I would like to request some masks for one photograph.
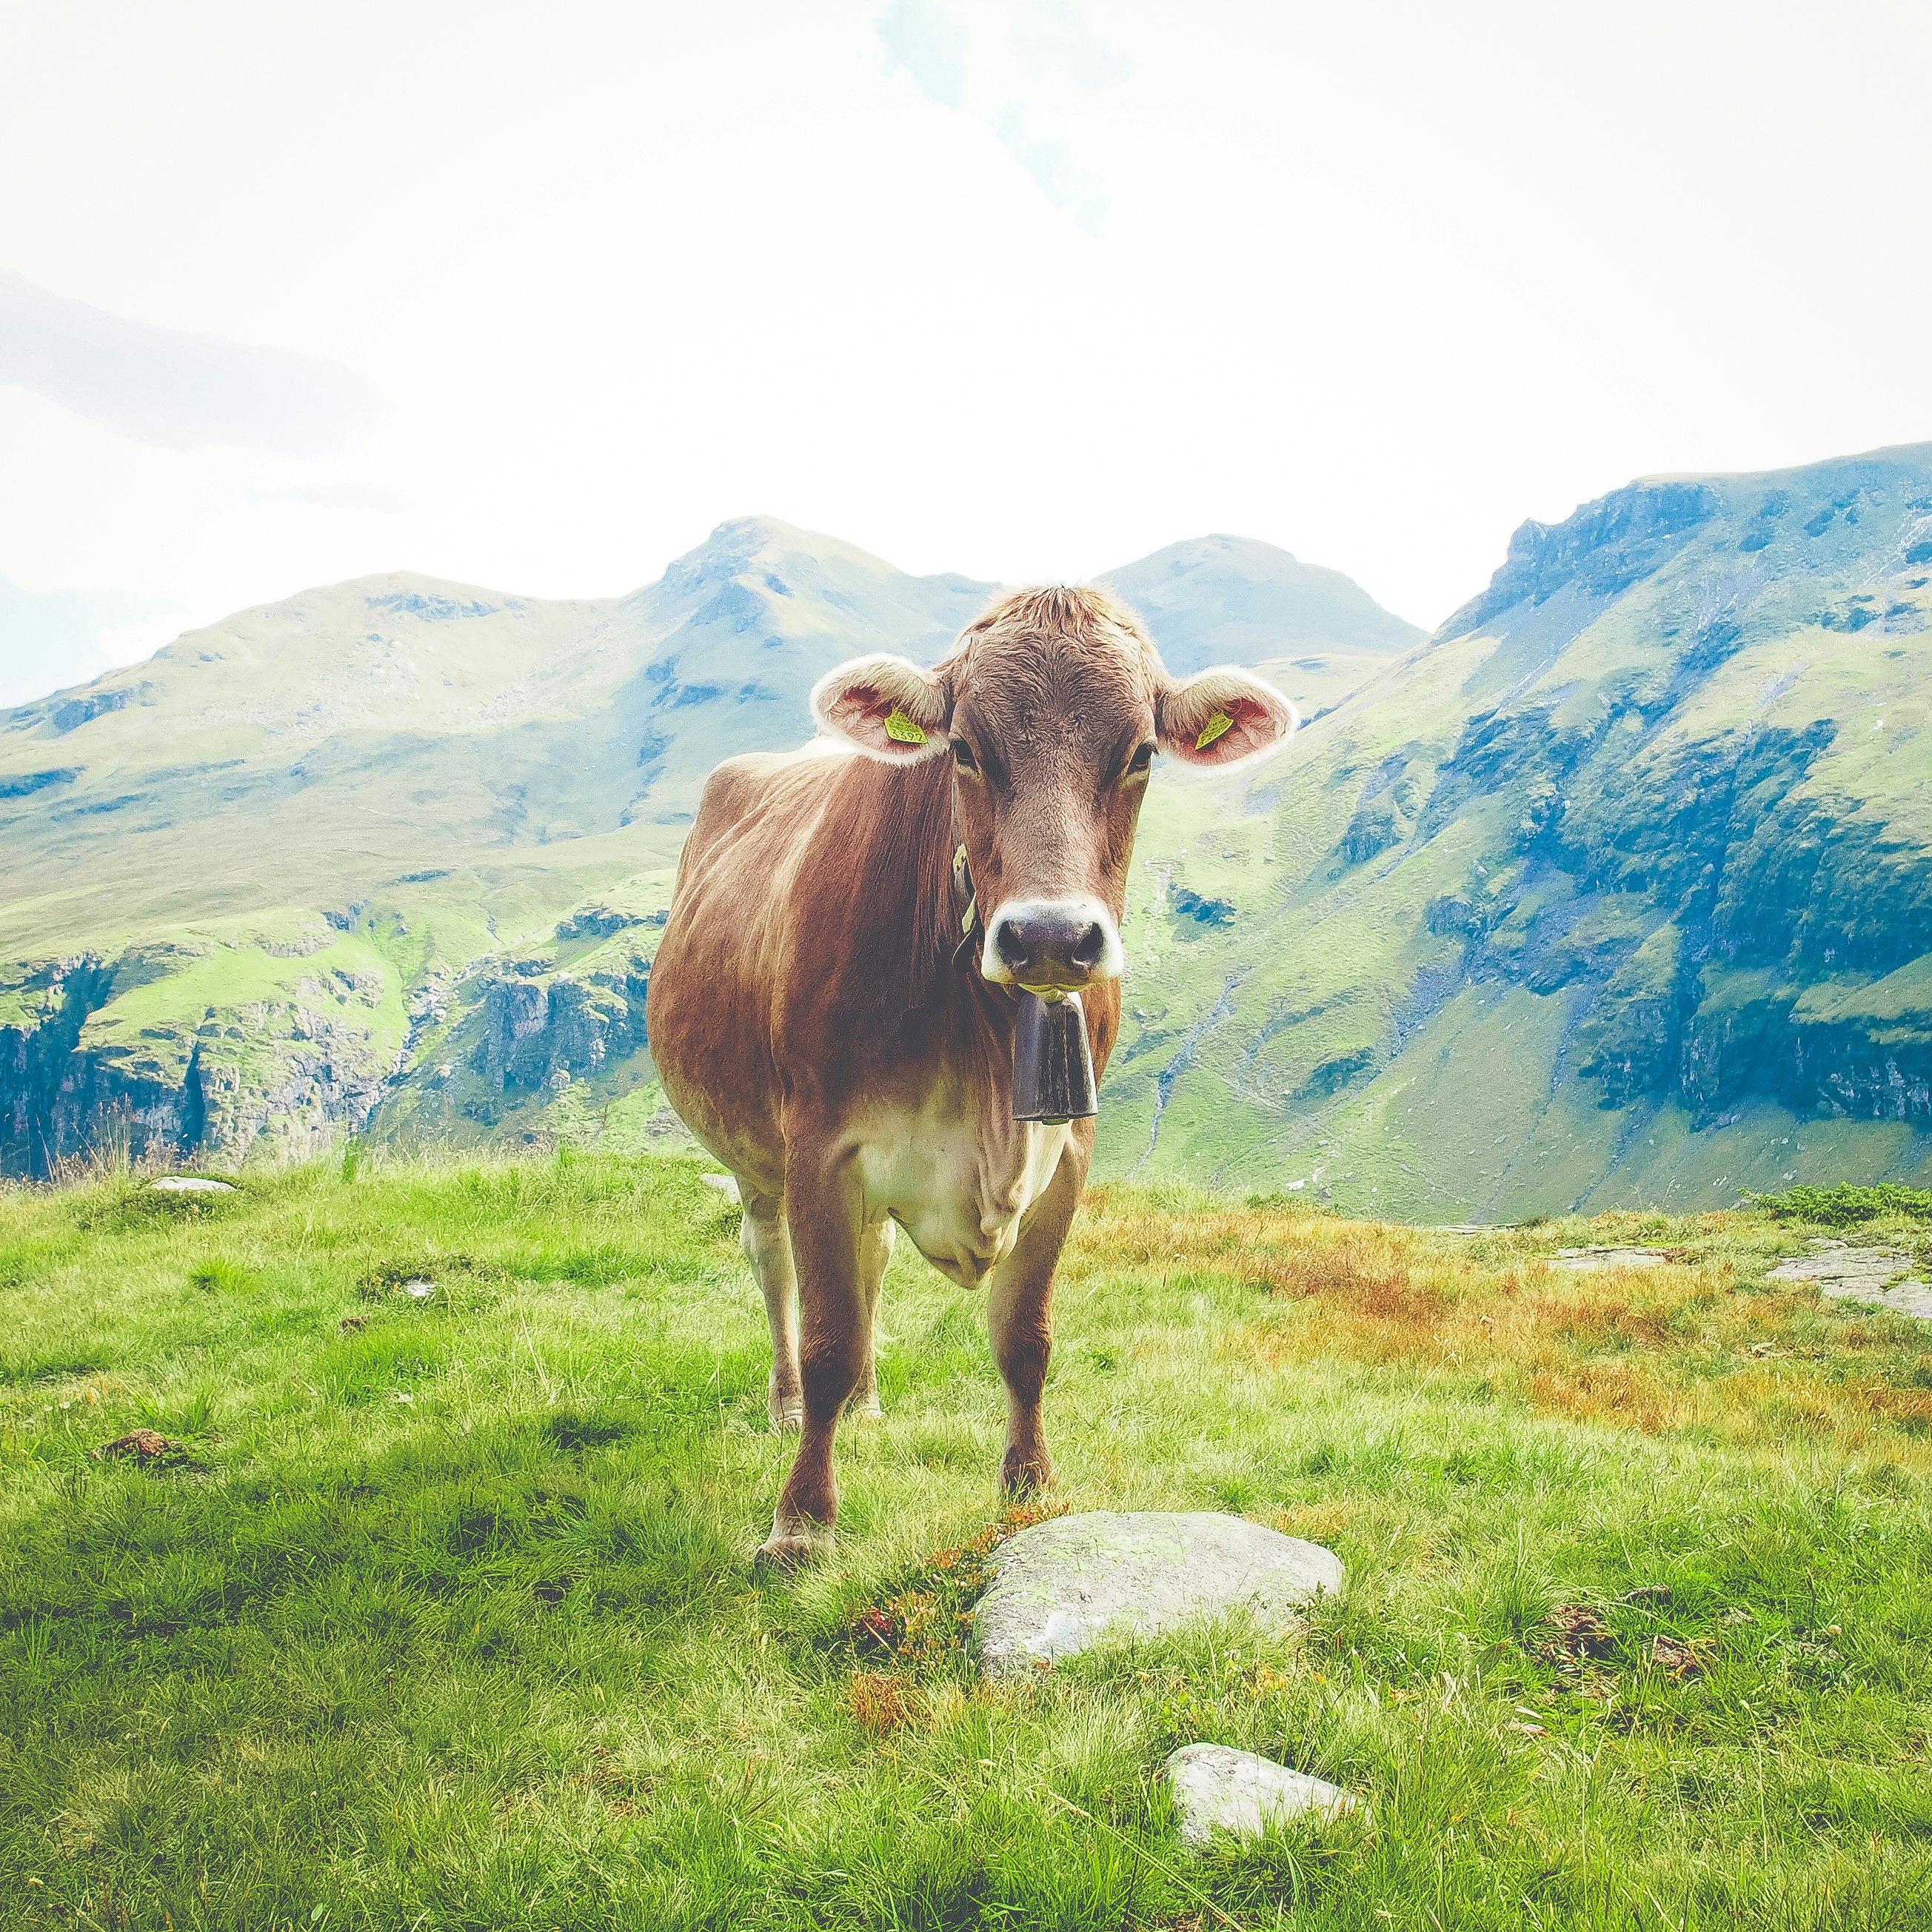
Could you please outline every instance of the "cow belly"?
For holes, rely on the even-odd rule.
[[[914,1115],[895,1114],[866,1121],[859,1134],[858,1160],[868,1218],[890,1216],[936,1268],[964,1286],[979,1287],[1016,1246],[1026,1211],[1049,1184],[1070,1140],[1070,1126],[1007,1122],[993,1130],[940,1102]]]

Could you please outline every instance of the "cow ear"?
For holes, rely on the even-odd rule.
[[[946,749],[951,698],[941,680],[902,657],[877,653],[850,660],[827,673],[813,688],[810,701],[815,721],[830,734],[876,759],[896,764],[917,763]]]
[[[1169,686],[1156,700],[1157,736],[1162,752],[1196,767],[1226,770],[1259,755],[1292,736],[1301,721],[1294,705],[1274,688],[1238,668],[1220,666]]]

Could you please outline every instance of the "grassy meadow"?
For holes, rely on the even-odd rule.
[[[766,1427],[764,1312],[736,1246],[737,1212],[686,1162],[563,1154],[513,1164],[326,1164],[245,1175],[233,1197],[158,1197],[132,1178],[0,1196],[0,1924],[41,1928],[1361,1928],[1921,1927],[1932,1923],[1932,1328],[1764,1278],[1815,1226],[1763,1214],[1608,1216],[1468,1236],[1342,1220],[1285,1202],[1116,1187],[1089,1200],[1062,1270],[1048,1419],[1065,1508],[1220,1508],[1326,1542],[1349,1566],[1347,1591],[1287,1636],[1233,1625],[1095,1654],[1012,1689],[979,1683],[960,1643],[981,1550],[994,1532],[1003,1405],[978,1306],[902,1247],[887,1282],[880,1375],[886,1418],[845,1427],[838,1556],[793,1580],[751,1571],[790,1449]],[[1360,1792],[1370,1815],[1193,1859],[1182,1852],[1156,1772],[1168,1750],[1204,1738],[1250,1747]],[[1559,1245],[1635,1239],[1669,1251],[1663,1266],[1586,1275],[1549,1265]],[[1862,1230],[1924,1246],[1926,1222],[1879,1220]],[[92,1454],[145,1429],[157,1453]]]

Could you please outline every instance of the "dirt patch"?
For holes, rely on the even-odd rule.
[[[148,1428],[140,1428],[89,1451],[94,1460],[128,1460],[146,1468],[190,1466],[194,1460],[184,1445]]]
[[[1586,1604],[1571,1604],[1559,1606],[1545,1619],[1544,1632],[1534,1645],[1536,1654],[1552,1664],[1608,1658],[1616,1648],[1616,1637],[1595,1611]]]

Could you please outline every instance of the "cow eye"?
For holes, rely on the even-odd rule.
[[[1132,776],[1144,772],[1149,769],[1156,748],[1153,742],[1146,742],[1139,746],[1132,754],[1126,766],[1126,776]]]
[[[952,748],[956,764],[959,770],[976,772],[979,769],[978,764],[970,748],[962,737],[956,735],[952,738]]]

